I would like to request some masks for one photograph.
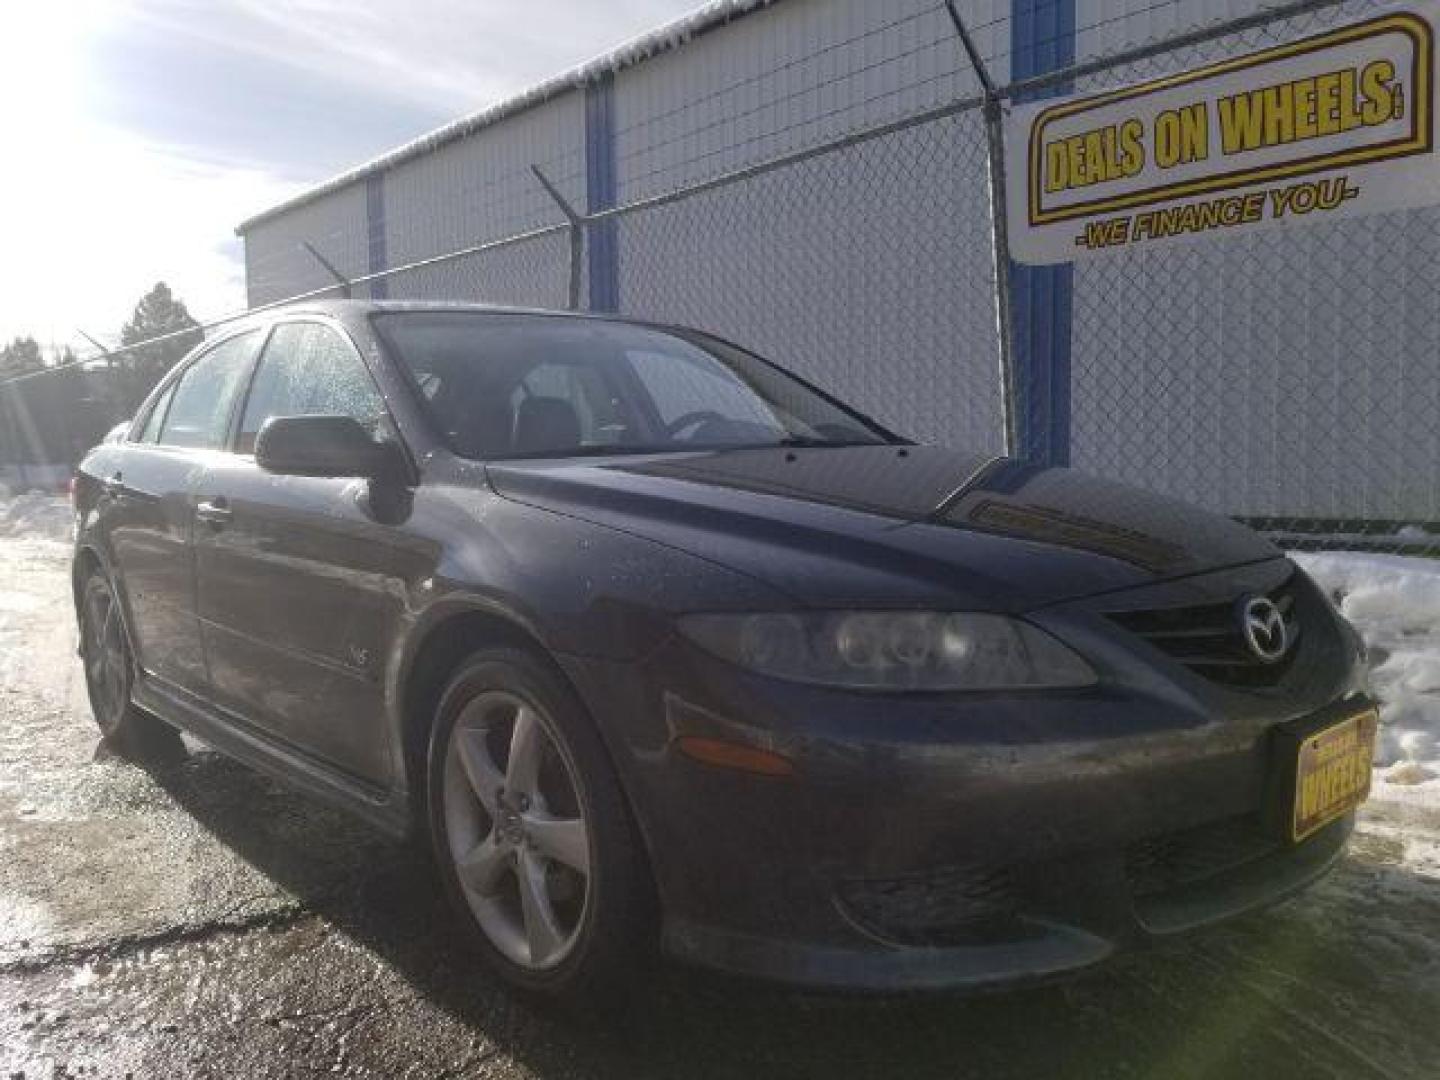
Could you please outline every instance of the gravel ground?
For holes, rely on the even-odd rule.
[[[1280,908],[1121,962],[1065,986],[1002,995],[874,1001],[800,996],[667,970],[625,1012],[602,1016],[550,1015],[513,999],[461,953],[422,857],[197,746],[184,758],[145,770],[100,750],[83,696],[66,587],[67,548],[60,543],[0,536],[0,1077],[103,1076],[625,1077],[740,1076],[1430,1077],[1440,1066],[1440,814],[1429,800],[1373,802],[1344,864],[1318,888]]]

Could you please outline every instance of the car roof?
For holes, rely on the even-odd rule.
[[[460,301],[341,299],[309,299],[287,303],[281,302],[242,313],[206,327],[206,339],[192,351],[191,356],[237,334],[268,329],[279,322],[307,315],[316,315],[351,323],[360,321],[370,314],[389,312],[476,313],[540,316],[599,321],[643,327],[662,331],[685,332],[687,327],[608,313],[599,313]]]
[[[320,314],[342,319],[378,313],[389,312],[477,313],[535,315],[604,321],[651,326],[662,325],[653,322],[607,313],[597,313],[460,301],[329,299],[301,301],[256,313],[254,317],[268,322],[304,314]]]

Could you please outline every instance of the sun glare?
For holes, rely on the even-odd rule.
[[[232,229],[237,220],[287,191],[266,175],[190,157],[185,147],[159,144],[144,131],[118,127],[104,120],[107,88],[97,59],[102,49],[124,49],[128,22],[143,15],[137,5],[116,0],[86,0],[69,4],[11,6],[0,17],[0,30],[11,47],[0,69],[0,94],[9,105],[0,115],[0,136],[10,159],[0,173],[0,297],[0,339],[31,333],[45,343],[82,343],[76,330],[111,340],[136,300],[157,280],[166,280],[201,315],[216,315],[243,305],[244,298]]]

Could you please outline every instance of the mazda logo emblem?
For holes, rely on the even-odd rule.
[[[1241,627],[1246,643],[1253,654],[1263,663],[1274,663],[1283,658],[1289,647],[1289,630],[1282,613],[1275,603],[1264,597],[1255,597],[1243,602],[1241,613]]]

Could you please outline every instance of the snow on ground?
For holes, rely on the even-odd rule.
[[[1440,805],[1440,560],[1393,555],[1331,552],[1293,556],[1331,596],[1363,636],[1370,654],[1372,689],[1382,703],[1380,741],[1377,747],[1377,796],[1409,800],[1418,799]]]
[[[0,537],[44,541],[68,542],[73,536],[74,515],[67,499],[48,492],[33,490],[12,496],[5,488],[0,487]]]

